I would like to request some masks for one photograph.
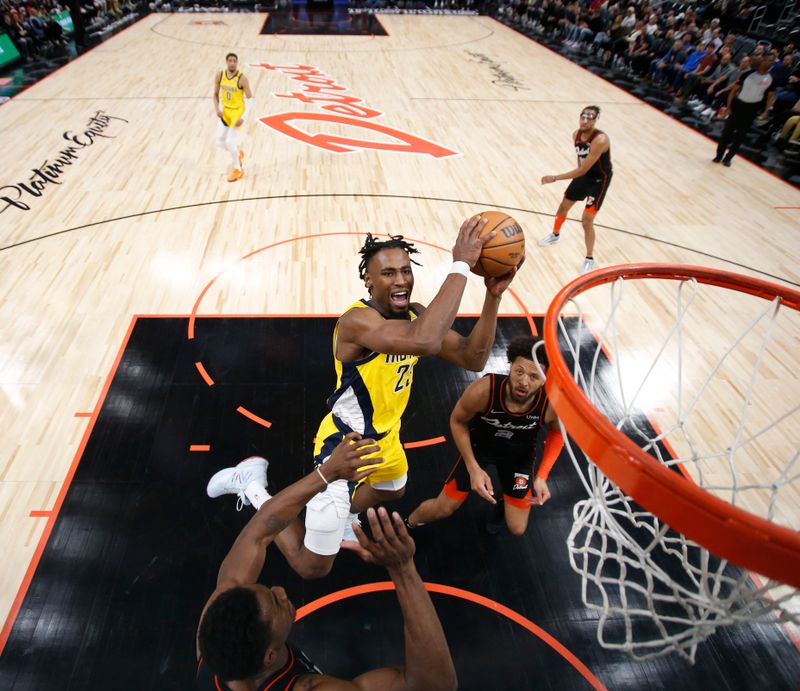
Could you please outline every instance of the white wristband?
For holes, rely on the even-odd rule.
[[[330,484],[329,483],[326,479],[322,473],[320,469],[320,465],[316,466],[316,470],[320,477],[322,479],[326,486]]]
[[[462,261],[454,261],[448,273],[451,274],[459,274],[468,277],[470,271],[470,267],[466,262]]]

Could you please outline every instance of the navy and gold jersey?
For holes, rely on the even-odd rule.
[[[285,666],[274,673],[258,686],[258,691],[290,691],[299,677],[311,674],[318,675],[322,673],[308,658],[302,651],[287,643],[289,655]],[[196,676],[197,682],[197,688],[201,691],[229,691],[229,687],[208,669],[201,658],[199,662]]]
[[[354,362],[341,362],[335,356],[338,331],[338,322],[333,335],[333,347],[337,384],[334,393],[326,400],[331,412],[323,419],[317,431],[314,455],[316,463],[322,463],[348,432],[353,431],[377,441],[380,451],[363,457],[365,461],[379,456],[384,459],[379,469],[365,479],[370,484],[400,479],[408,470],[407,459],[399,437],[401,418],[409,399],[415,366],[420,358],[415,355],[392,355],[374,352]],[[345,313],[353,309],[374,309],[363,299],[349,306]],[[417,313],[411,307],[408,320],[417,319]],[[368,461],[363,467],[369,467]]]
[[[508,384],[508,375],[486,374],[490,379],[490,391],[489,404],[484,412],[474,417],[470,424],[470,438],[476,458],[520,458],[532,460],[538,432],[543,423],[547,405],[547,397],[543,385],[534,395],[528,410],[518,413],[511,412],[505,407],[503,392]]]
[[[612,166],[609,145],[609,149],[603,153],[585,175],[585,177],[597,178],[606,177],[612,173]],[[575,136],[575,149],[578,160],[578,166],[581,165],[589,154],[592,141],[599,135],[604,133],[596,128],[592,133],[587,141],[581,141],[580,129]]]
[[[380,439],[399,424],[409,398],[415,365],[420,360],[418,355],[392,355],[373,352],[361,359],[351,362],[341,362],[335,357],[338,322],[333,335],[334,362],[337,378],[336,390],[326,401],[333,416],[350,430],[358,432],[365,436]],[[374,309],[363,299],[349,306],[345,313],[353,309]],[[413,321],[418,316],[412,308],[409,312],[409,319]]]

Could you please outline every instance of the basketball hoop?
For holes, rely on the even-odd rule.
[[[544,322],[544,342],[549,361],[546,390],[561,423],[569,453],[589,496],[574,506],[574,524],[568,542],[571,566],[581,575],[583,603],[601,612],[597,636],[601,644],[644,659],[674,651],[693,662],[698,644],[722,625],[771,617],[800,624],[797,608],[789,609],[800,587],[800,394],[790,382],[798,377],[787,357],[795,357],[800,335],[800,292],[730,272],[691,266],[643,264],[609,267],[578,277],[562,289],[551,303]],[[769,582],[756,586],[739,567],[764,575]],[[592,463],[586,464],[569,440],[570,436]],[[562,312],[569,305],[578,311],[573,317]]]

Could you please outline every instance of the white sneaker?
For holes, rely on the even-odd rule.
[[[715,112],[714,109],[709,107],[704,110],[700,113],[701,117],[707,118],[711,118]]]
[[[538,241],[538,245],[543,247],[555,244],[560,240],[560,234],[556,234],[551,232],[550,234],[543,238]]]
[[[590,259],[586,258],[583,263],[580,273],[583,274],[590,272],[596,268],[596,264],[594,259]]]
[[[352,527],[352,523],[356,523],[361,527],[361,521],[356,517],[352,517],[352,521],[349,517],[345,524],[342,542],[349,541],[358,542],[358,539]]]
[[[233,467],[226,468],[213,475],[207,486],[207,493],[210,498],[216,498],[225,494],[234,494],[238,495],[237,510],[240,510],[242,506],[249,506],[250,502],[245,495],[244,490],[252,482],[257,482],[266,489],[267,485],[267,475],[268,461],[262,457],[249,457]]]

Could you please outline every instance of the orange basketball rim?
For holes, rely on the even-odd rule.
[[[680,265],[632,264],[600,269],[577,278],[562,288],[549,306],[544,323],[544,342],[550,365],[547,373],[546,388],[549,398],[568,433],[607,477],[639,504],[671,527],[715,554],[739,566],[800,589],[800,533],[760,517],[715,496],[666,466],[634,443],[594,406],[574,380],[559,346],[558,331],[559,317],[569,300],[592,288],[622,279],[694,280],[699,283],[725,288],[772,301],[778,298],[782,306],[800,312],[800,292],[762,280],[710,268]]]

